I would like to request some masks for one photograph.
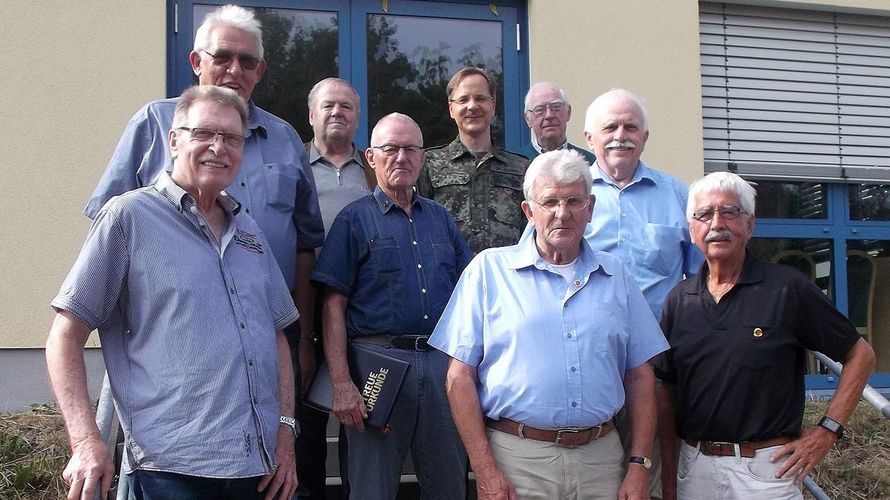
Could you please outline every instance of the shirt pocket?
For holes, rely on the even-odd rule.
[[[455,260],[456,261],[454,246],[449,240],[433,240],[432,245],[437,264],[438,277],[449,287],[453,287],[453,284],[457,281]]]
[[[296,198],[298,178],[295,167],[292,165],[277,163],[265,164],[265,176],[268,195],[268,203],[278,209],[293,210]]]
[[[470,200],[470,187],[471,177],[468,173],[457,170],[450,166],[445,168],[430,172],[429,176],[433,191],[437,194],[436,201],[443,205],[456,222],[469,220]]]
[[[369,245],[371,260],[374,270],[379,273],[388,274],[394,274],[399,273],[402,269],[398,242],[392,236],[370,240]]]
[[[499,222],[518,228],[524,228],[527,221],[525,216],[521,209],[521,203],[524,199],[523,186],[524,174],[517,170],[505,166],[492,164],[490,168],[490,182],[491,188],[489,203],[492,217]]]
[[[684,241],[686,231],[681,227],[648,223],[645,229],[645,239],[648,243],[644,260],[650,270],[665,276],[669,275],[674,267],[682,264],[681,242]]]

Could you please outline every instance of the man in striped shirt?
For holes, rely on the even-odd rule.
[[[125,435],[122,472],[136,498],[254,498],[291,497],[296,487],[294,448],[294,384],[290,352],[282,330],[299,316],[267,240],[251,216],[241,212],[239,202],[222,191],[236,178],[242,158],[248,114],[247,103],[231,89],[203,85],[189,89],[178,99],[169,136],[173,173],[162,172],[156,183],[111,199],[98,214],[78,258],[52,305],[57,312],[46,347],[50,378],[70,436],[72,457],[62,475],[70,487],[68,498],[91,498],[98,489],[105,497],[114,473],[112,460],[93,418],[87,391],[82,349],[92,329],[98,329],[114,400]]]

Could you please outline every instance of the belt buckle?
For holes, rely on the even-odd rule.
[[[427,337],[422,336],[418,336],[414,338],[414,347],[415,351],[419,351],[424,352],[429,350],[429,347],[427,343]],[[424,343],[426,345],[420,345]]]
[[[727,442],[705,441],[702,443],[707,443],[708,450],[710,455],[728,456],[724,450],[727,448],[732,450],[732,455],[735,455],[735,450],[734,443]],[[714,450],[717,450],[716,454]]]
[[[562,445],[561,442],[564,434],[577,434],[581,432],[581,429],[561,429],[557,431],[557,435],[554,443],[557,445]]]

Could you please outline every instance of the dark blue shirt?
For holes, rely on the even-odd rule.
[[[450,296],[460,274],[472,258],[472,254],[450,215],[442,206],[431,200],[415,195],[410,216],[378,187],[372,194],[357,200],[344,208],[334,221],[317,261],[311,280],[329,287],[348,298],[346,325],[349,336],[385,334],[403,334],[430,335]]]

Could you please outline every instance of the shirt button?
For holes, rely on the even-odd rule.
[[[573,336],[573,335],[570,331],[567,335],[567,338],[571,339]]]
[[[572,407],[577,407],[578,405],[578,403],[576,402],[572,402]]]
[[[240,185],[241,186],[243,187],[247,185],[246,184],[245,182],[241,182]]]
[[[427,294],[427,290],[424,288],[420,291],[425,294],[426,292]]]
[[[417,245],[417,241],[412,241],[412,244],[416,246]]]
[[[422,267],[422,264],[418,264],[417,267],[419,269],[423,268]]]
[[[250,213],[250,209],[248,208],[244,209],[246,210],[246,213]]]
[[[242,329],[245,328],[245,324],[244,323],[240,323],[240,326]]]
[[[423,319],[429,319],[429,316],[425,314],[424,316],[423,314]]]
[[[412,223],[413,223],[413,219],[411,218],[409,218],[409,222]]]
[[[574,372],[572,373],[576,372],[576,366],[575,368],[574,366],[570,368],[571,372]]]
[[[232,294],[236,293],[235,292],[234,288],[230,288],[230,293]]]
[[[249,366],[253,366],[254,365],[254,361],[252,359],[248,361]]]

